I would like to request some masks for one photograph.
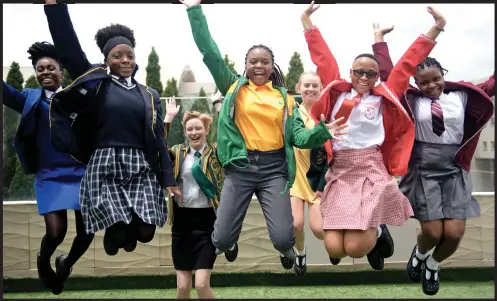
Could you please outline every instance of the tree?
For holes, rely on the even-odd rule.
[[[209,99],[205,99],[206,95],[205,91],[204,91],[203,87],[201,87],[199,92],[198,97],[205,97],[202,99],[196,99],[191,107],[190,111],[196,111],[202,113],[210,113]]]
[[[184,110],[184,106],[182,104],[181,100],[176,100],[176,104],[181,106],[177,116],[173,121],[170,129],[167,142],[169,146],[177,144],[183,143],[185,138],[184,135],[182,122],[181,122]],[[174,77],[166,81],[166,86],[163,92],[163,97],[167,97],[178,96],[178,91],[177,82]],[[165,102],[162,102],[163,104],[164,117],[166,112],[165,109]]]
[[[33,89],[41,88],[41,86],[38,82],[35,76],[36,75],[32,75],[26,80],[24,89],[30,88]]]
[[[159,94],[160,96],[163,92],[163,86],[160,79],[160,70],[161,68],[159,64],[159,58],[156,52],[154,47],[153,46],[150,54],[148,58],[148,64],[146,68],[146,74],[147,72],[146,81],[146,85],[156,90]]]
[[[225,55],[224,60],[229,69],[234,73],[234,74],[239,75],[236,70],[235,67],[235,63],[229,59],[228,55]]]
[[[302,64],[301,58],[299,53],[295,52],[294,53],[291,58],[289,65],[288,73],[286,76],[286,85],[289,90],[294,91],[299,78],[304,71],[303,62]]]
[[[64,68],[63,71],[63,76],[61,84],[64,87],[66,87],[71,84],[73,80],[72,79],[70,76],[68,71]]]
[[[13,145],[15,135],[19,120],[19,114],[8,107],[4,107],[3,118],[3,133],[4,137],[3,154],[3,182],[4,192],[3,190],[4,197],[8,197],[8,188],[15,174],[17,157]],[[19,91],[22,91],[24,79],[17,62],[12,62],[7,76],[6,83]]]
[[[24,199],[31,199],[35,198],[34,188],[35,176],[34,174],[26,175],[19,161],[20,160],[16,160],[16,168],[15,173],[10,184],[9,191],[9,198]]]

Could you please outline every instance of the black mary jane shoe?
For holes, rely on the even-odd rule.
[[[56,283],[57,282],[57,278],[56,274],[49,265],[48,267],[42,267],[40,260],[40,253],[38,253],[37,256],[37,264],[38,276],[44,287],[51,290]]]
[[[384,259],[380,254],[379,250],[375,247],[367,254],[367,258],[370,265],[374,270],[383,270],[384,268]]]
[[[67,256],[63,254],[56,257],[55,264],[56,268],[57,282],[52,289],[52,293],[55,295],[59,295],[63,290],[64,288],[64,284],[67,279],[72,272],[72,268],[71,266],[68,270],[64,264],[67,257]]]
[[[338,265],[341,261],[341,259],[339,258],[334,258],[330,256],[329,257],[330,263],[333,265]]]
[[[294,270],[297,276],[303,276],[305,275],[307,271],[306,260],[306,255],[297,255],[296,258],[294,266]]]
[[[439,290],[439,276],[440,270],[438,267],[436,270],[432,270],[427,267],[425,262],[422,265],[422,289],[425,294],[428,295],[432,296],[437,294]],[[430,273],[430,279],[426,280],[426,272],[429,271]]]
[[[227,250],[224,252],[226,260],[229,262],[234,262],[236,259],[238,255],[238,245],[236,242],[234,249],[232,250]]]
[[[382,224],[380,226],[382,230],[382,234],[377,238],[376,247],[378,250],[381,257],[385,258],[389,258],[393,255],[394,251],[394,242],[392,237],[386,225]]]
[[[409,279],[414,282],[419,283],[421,279],[422,270],[422,266],[425,262],[425,260],[422,260],[417,257],[416,258],[416,253],[417,245],[416,245],[413,250],[410,258],[407,264],[406,268],[406,272]],[[418,262],[418,263],[414,268],[413,264],[413,261],[415,258]]]

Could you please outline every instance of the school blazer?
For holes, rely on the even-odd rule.
[[[399,99],[408,87],[409,77],[415,74],[417,65],[427,57],[436,43],[421,34],[409,48],[392,71],[395,75],[386,82],[382,82],[371,90],[371,95],[383,96],[383,123],[385,130],[385,140],[380,148],[387,171],[394,176],[401,176],[406,174],[410,157],[414,142],[415,132],[414,125],[407,111],[401,104]],[[317,67],[317,72],[321,79],[324,88],[319,99],[312,107],[311,114],[315,121],[319,122],[322,113],[329,122],[331,113],[336,102],[341,93],[350,92],[352,85],[345,80],[340,78],[339,69],[336,61],[317,27],[314,27],[310,30],[304,32],[312,60]],[[332,141],[328,140],[324,145],[327,153],[328,165],[332,164],[333,156]],[[322,191],[324,187],[320,184],[318,191]]]
[[[470,171],[470,165],[476,149],[481,131],[494,114],[494,105],[491,99],[495,94],[495,73],[486,81],[477,85],[463,81],[455,82],[445,81],[445,86],[444,93],[461,90],[465,91],[468,95],[468,100],[465,110],[464,131],[463,140],[461,146],[455,154],[456,163],[462,168],[468,172]],[[373,44],[373,52],[380,62],[380,76],[382,81],[386,81],[393,69],[393,66],[386,41]],[[421,92],[414,86],[410,86],[400,98],[402,104],[413,121],[415,120],[412,108],[414,99],[422,96]]]

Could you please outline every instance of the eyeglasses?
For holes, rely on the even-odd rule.
[[[369,79],[373,79],[377,77],[378,76],[378,72],[370,71],[358,70],[356,69],[352,71],[356,77],[361,78],[364,74]]]

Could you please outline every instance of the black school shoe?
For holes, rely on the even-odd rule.
[[[338,265],[341,261],[341,259],[339,258],[334,258],[330,256],[329,257],[330,263],[333,265]]]
[[[386,225],[382,224],[380,226],[382,230],[382,232],[381,236],[377,238],[377,242],[376,243],[375,248],[377,248],[381,257],[384,258],[388,258],[392,256],[394,252],[394,245],[393,238],[392,238]]]
[[[439,289],[439,276],[440,270],[438,267],[437,270],[432,270],[427,267],[425,261],[422,265],[422,271],[421,275],[422,279],[422,289],[425,294],[430,296],[435,295],[438,293]],[[426,280],[426,271],[429,271],[431,275],[430,274],[430,279]],[[436,278],[435,280],[435,276],[437,276]]]
[[[54,295],[58,295],[63,291],[64,287],[64,283],[72,272],[72,267],[68,269],[64,266],[64,263],[67,257],[66,255],[59,255],[58,257],[57,255],[55,262],[57,278],[57,284],[52,288],[52,292]]]
[[[296,258],[294,265],[294,269],[297,276],[303,276],[305,275],[307,270],[306,261],[306,255],[297,255]]]
[[[233,250],[227,250],[224,252],[226,260],[229,262],[234,262],[236,259],[238,255],[238,246],[236,242]]]
[[[379,250],[376,246],[367,254],[367,258],[370,265],[374,270],[383,270],[384,266],[384,259],[380,254]]]
[[[40,259],[40,253],[38,253],[37,256],[37,264],[38,276],[41,281],[46,288],[48,289],[52,289],[54,285],[55,285],[57,281],[57,277],[55,272],[53,271],[51,267],[44,268],[41,266]]]
[[[289,258],[280,254],[280,261],[283,267],[287,270],[292,269],[295,264],[295,259]],[[295,254],[295,258],[296,256],[294,249],[292,247],[291,251]]]
[[[420,260],[420,259],[416,257],[416,253],[417,245],[416,245],[413,250],[410,258],[407,264],[406,269],[407,274],[409,279],[414,282],[418,282],[419,283],[421,279],[422,270],[422,266],[425,262],[425,260]],[[414,268],[413,263],[413,259],[416,258],[418,262],[418,264]]]

